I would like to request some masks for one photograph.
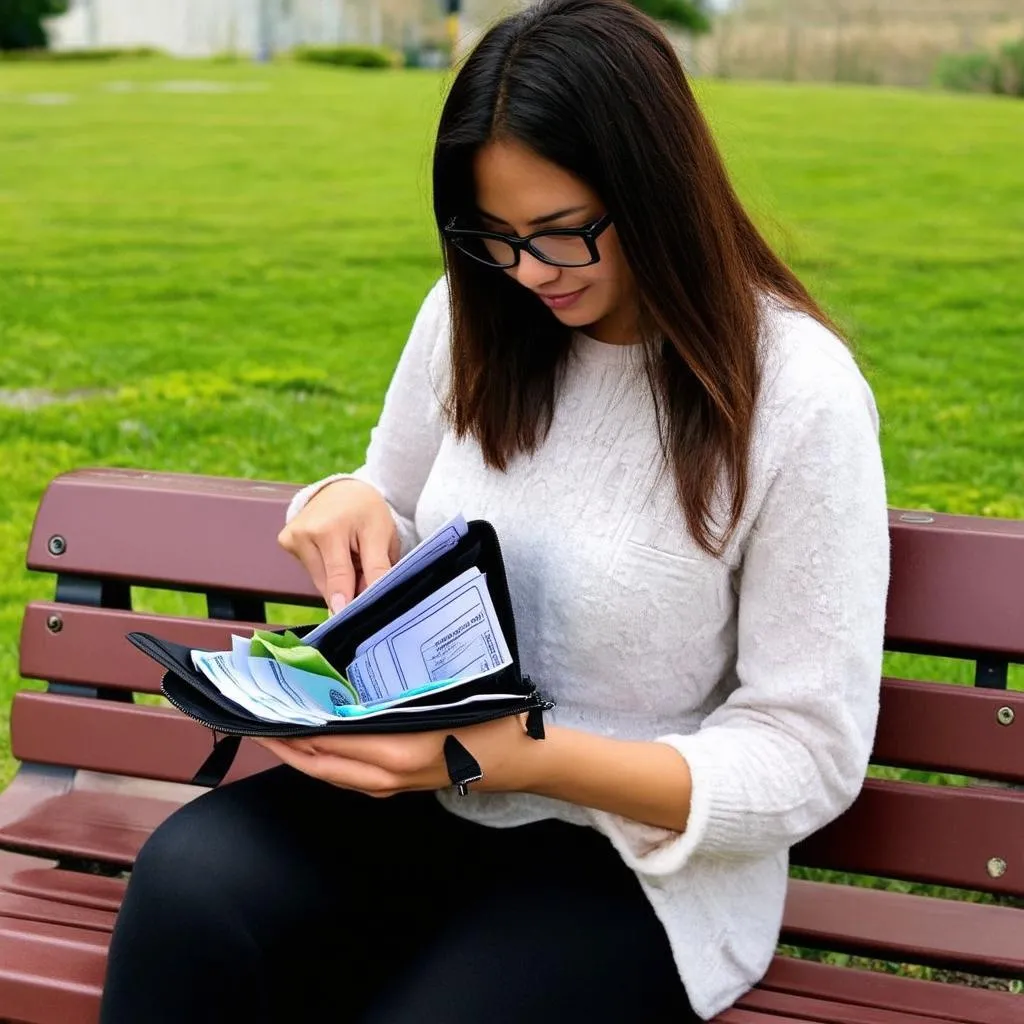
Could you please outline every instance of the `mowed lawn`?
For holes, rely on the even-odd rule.
[[[17,685],[17,638],[23,604],[52,593],[52,582],[23,571],[24,549],[36,503],[49,479],[68,468],[103,464],[302,481],[358,462],[409,323],[440,266],[429,213],[429,151],[445,78],[428,72],[351,72],[283,65],[180,63],[159,60],[80,66],[0,64],[0,658],[0,723]],[[850,334],[880,400],[892,504],[1024,518],[1024,103],[876,90],[702,83],[699,91],[742,191],[761,223]],[[0,784],[12,772],[5,731],[0,734]],[[968,679],[966,665],[933,665],[937,675]]]

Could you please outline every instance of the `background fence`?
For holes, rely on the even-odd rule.
[[[929,84],[938,58],[944,54],[991,48],[1007,40],[1024,36],[1024,0],[992,0],[988,2],[932,0],[902,0],[894,6],[881,0],[750,0],[718,15],[713,33],[686,48],[693,72],[724,77],[820,80],[915,86]]]

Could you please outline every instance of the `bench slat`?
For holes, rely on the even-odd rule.
[[[834,999],[841,1002],[874,1006],[927,1016],[951,1024],[1024,1024],[1024,1005],[1020,998],[1008,993],[951,984],[943,984],[860,969],[854,969],[776,955],[759,988]]]
[[[734,1007],[713,1018],[713,1024],[829,1024],[829,1022],[808,1021],[807,1017],[799,1018],[770,1014]]]
[[[978,650],[1020,656],[1024,650],[1024,521],[927,513],[928,523],[905,522],[907,517],[920,518],[921,514],[891,509],[889,518],[892,555],[886,631],[889,644],[945,647],[970,651]]]
[[[1024,913],[1014,908],[943,899],[829,883],[791,880],[788,891],[783,926],[784,942],[887,959],[970,971],[1018,976],[1024,974]]]
[[[819,1022],[823,1024],[923,1024],[921,1016],[917,1014],[908,1014],[895,1010],[839,1002],[818,998],[755,988],[737,1001],[737,1005],[741,1008],[773,1014],[789,1014],[805,1022]]]
[[[175,782],[188,782],[212,750],[212,732],[173,709],[21,690],[15,697],[12,709],[12,753],[23,761],[78,767],[101,772]],[[278,764],[263,748],[245,741],[226,779],[233,780]]]
[[[142,845],[156,827],[181,805],[176,802],[124,794],[73,791],[45,801],[25,816],[0,828],[0,847],[18,852],[57,857],[63,855],[130,867]]]
[[[28,868],[16,872],[5,882],[0,882],[0,888],[6,892],[50,900],[57,900],[66,904],[114,912],[119,909],[124,893],[126,884],[123,879],[53,868]]]
[[[133,631],[150,632],[163,638],[200,648],[219,650],[230,649],[232,633],[246,632],[256,628],[276,628],[257,623],[153,615],[110,609],[102,609],[51,602],[33,602],[27,606],[22,626],[20,646],[20,672],[28,678],[155,693],[159,692],[163,669],[126,640],[126,633]],[[61,629],[54,633],[47,625],[52,615],[60,617]]]
[[[109,940],[106,933],[37,922],[0,918],[0,1006],[9,1020],[39,1022],[43,1024],[96,1024]]]
[[[314,588],[299,564],[276,545],[276,538],[295,485],[115,469],[77,470],[54,479],[41,500],[29,547],[28,566],[42,571],[101,576],[202,590],[231,589],[294,601],[319,601]],[[930,513],[930,523],[904,522],[907,512],[891,510],[892,570],[887,628],[890,644],[991,652],[1019,656],[1024,652],[1024,522]],[[66,549],[59,557],[51,554],[47,542],[56,535],[65,539]]]
[[[901,680],[883,680],[880,713],[872,760],[876,763],[1014,782],[1024,782],[1024,693]],[[997,713],[1007,706],[1014,712],[1013,725],[1001,725]]]
[[[965,788],[868,779],[858,800],[843,816],[793,849],[793,864],[1007,894],[1024,896],[1024,845],[1017,840],[1024,835],[1024,792],[981,787]],[[997,858],[1006,864],[999,878],[989,874],[989,863]]]
[[[873,761],[890,765],[932,769],[1009,781],[1024,781],[1024,766],[1018,734],[1024,727],[1024,694],[899,680],[884,680],[882,686],[882,703]],[[163,670],[126,641],[125,635],[132,630],[148,632],[186,644],[213,649],[229,649],[231,633],[253,629],[261,624],[162,616],[36,601],[27,607],[21,634],[21,672],[25,677],[144,692],[158,692]],[[1005,706],[1014,710],[1016,727],[999,725],[996,713]],[[52,615],[60,615],[62,627],[56,634],[46,624]]]
[[[270,595],[284,601],[320,601],[303,567],[276,544],[276,537],[283,524],[286,505],[298,487],[279,483],[113,469],[93,469],[70,472],[53,480],[41,500],[26,557],[29,569],[123,579],[138,583],[167,584],[191,590],[233,590]],[[56,535],[64,539],[65,549],[58,557],[50,553],[49,540]]]
[[[73,927],[110,933],[113,928],[115,913],[56,900],[28,896],[7,892],[0,892],[0,917],[67,925]]]

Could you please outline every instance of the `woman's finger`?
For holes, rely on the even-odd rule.
[[[309,575],[317,589],[327,602],[327,587],[322,554],[320,550],[312,540],[304,534],[293,535],[291,542],[291,551],[299,560]]]
[[[319,551],[324,582],[323,589],[328,606],[332,613],[338,612],[355,597],[356,574],[353,562],[350,539],[346,531],[336,529],[328,531],[314,539]]]
[[[384,517],[375,517],[360,529],[356,536],[356,543],[363,580],[363,587],[370,586],[390,569],[393,563],[392,553],[393,549],[392,540],[396,542],[393,547],[397,547],[397,535],[389,514],[385,522]]]

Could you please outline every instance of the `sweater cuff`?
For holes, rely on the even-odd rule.
[[[624,861],[633,870],[648,877],[669,876],[681,870],[699,848],[708,829],[711,813],[711,788],[706,773],[691,760],[685,748],[689,737],[678,735],[668,735],[655,740],[675,748],[687,761],[691,777],[691,791],[690,810],[685,831],[681,833],[640,822],[596,809],[591,812],[599,829],[607,836]]]
[[[347,473],[337,473],[329,476],[310,484],[303,488],[294,495],[287,509],[285,520],[286,524],[290,523],[320,491],[330,484],[344,479],[359,479],[355,474]]]

